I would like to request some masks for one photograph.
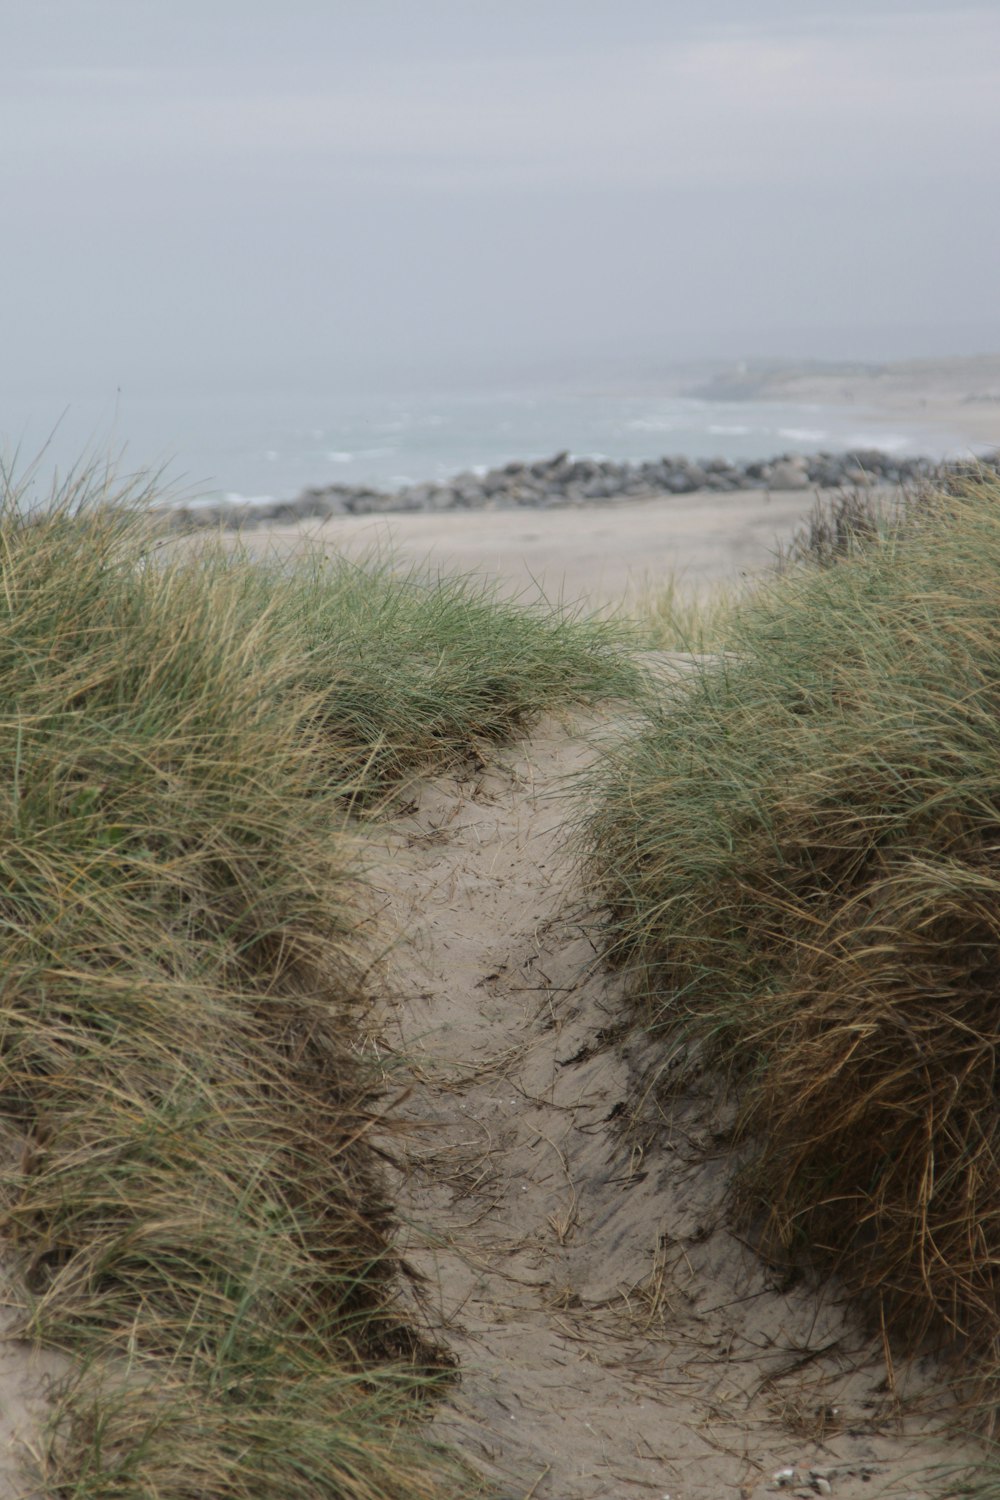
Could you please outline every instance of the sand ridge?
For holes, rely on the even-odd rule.
[[[423,1313],[460,1362],[460,1383],[435,1420],[441,1438],[458,1444],[509,1500],[585,1500],[661,1496],[683,1500],[764,1494],[779,1470],[794,1469],[801,1494],[924,1496],[972,1454],[969,1446],[929,1435],[948,1417],[939,1374],[932,1365],[888,1373],[879,1341],[870,1339],[836,1301],[760,1260],[726,1225],[725,1190],[733,1160],[727,1109],[712,1094],[685,1099],[670,1123],[639,1134],[624,1128],[649,1082],[650,1055],[622,1036],[622,980],[596,959],[591,921],[566,842],[565,778],[594,754],[578,723],[552,721],[525,743],[485,764],[424,783],[404,816],[385,824],[377,883],[384,914],[400,935],[391,962],[395,1000],[383,1020],[393,1085],[410,1088],[403,1109],[412,1130],[394,1191],[404,1222],[404,1252],[423,1276]]]

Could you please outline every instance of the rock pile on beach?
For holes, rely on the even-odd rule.
[[[902,458],[875,449],[840,453],[785,454],[769,460],[732,461],[721,457],[697,462],[678,456],[638,462],[572,457],[566,452],[534,461],[514,461],[480,474],[469,470],[446,481],[410,484],[392,491],[340,483],[306,489],[298,498],[250,505],[230,504],[175,508],[170,515],[177,528],[226,526],[235,529],[262,524],[285,524],[344,515],[582,506],[663,495],[750,490],[838,489],[888,485],[906,485],[970,473],[976,466],[961,462],[944,464],[925,458]],[[1000,451],[979,461],[979,465],[1000,473]]]

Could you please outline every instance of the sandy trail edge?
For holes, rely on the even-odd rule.
[[[413,810],[386,826],[377,886],[401,938],[392,960],[397,1000],[385,1020],[385,1039],[407,1062],[391,1076],[413,1089],[403,1109],[414,1129],[395,1191],[404,1222],[404,1251],[425,1277],[424,1312],[460,1360],[461,1383],[435,1421],[439,1436],[458,1445],[506,1496],[551,1500],[752,1497],[783,1467],[820,1471],[800,1492],[921,1497],[938,1491],[942,1474],[975,1459],[972,1446],[933,1435],[947,1414],[933,1365],[911,1368],[891,1392],[880,1352],[840,1307],[761,1263],[724,1227],[723,1192],[732,1161],[724,1119],[710,1101],[690,1100],[645,1151],[621,1130],[621,1117],[636,1104],[638,1060],[608,1039],[622,1019],[621,980],[600,968],[579,913],[582,897],[566,853],[564,778],[591,755],[575,726],[553,722],[475,775],[438,778],[420,787]]]
[[[44,1490],[44,1443],[42,1434],[50,1415],[52,1389],[71,1374],[72,1366],[68,1358],[55,1350],[39,1349],[15,1336],[0,1334],[0,1500],[32,1500]]]

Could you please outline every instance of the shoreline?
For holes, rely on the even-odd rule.
[[[217,528],[242,531],[264,526],[328,520],[336,517],[558,509],[620,503],[625,500],[698,494],[786,493],[795,491],[907,486],[972,474],[983,469],[1000,474],[1000,446],[974,459],[941,461],[926,457],[908,457],[873,448],[808,454],[782,453],[770,459],[731,460],[720,457],[695,461],[679,455],[635,462],[573,457],[567,450],[541,460],[515,460],[483,472],[467,470],[443,482],[422,482],[384,490],[371,486],[339,483],[307,487],[293,500],[176,506],[157,512],[177,531]]]
[[[892,361],[752,360],[711,371],[703,379],[685,387],[687,393],[709,401],[816,402],[846,413],[863,412],[890,421],[915,422],[948,428],[962,435],[970,448],[1000,444],[1000,353],[968,356],[912,358]]]

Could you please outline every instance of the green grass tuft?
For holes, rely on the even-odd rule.
[[[663,580],[647,575],[640,585],[628,596],[625,608],[641,630],[650,649],[701,654],[717,650],[725,634],[729,618],[745,590],[738,584],[718,582],[697,586],[689,584],[675,573]]]
[[[1000,492],[984,484],[923,507],[919,524],[870,537],[832,568],[795,567],[738,608],[724,637],[725,657],[702,665],[607,761],[587,837],[591,870],[611,912],[608,948],[632,973],[652,1026],[665,1037],[686,1036],[736,1075],[755,1160],[739,1188],[743,1213],[765,1221],[773,1237],[836,1266],[851,1290],[875,1306],[907,1349],[931,1334],[971,1354],[992,1383],[1000,1366],[1000,1128],[996,1080],[1000,1014]]]
[[[342,775],[349,767],[365,800],[386,795],[414,776],[461,758],[482,742],[500,741],[529,726],[544,711],[577,702],[638,694],[642,679],[631,654],[638,636],[626,622],[587,616],[569,607],[519,604],[503,598],[492,584],[472,578],[425,573],[412,568],[397,572],[389,563],[372,560],[361,564],[312,552],[299,561],[289,587],[280,583],[281,574],[256,571],[265,594],[277,584],[283,622],[291,625],[303,646],[303,690],[315,696],[319,727]]]
[[[370,953],[357,869],[361,834],[350,810],[485,739],[499,739],[551,704],[628,690],[638,683],[617,628],[507,605],[465,581],[429,581],[333,562],[277,573],[211,545],[192,555],[163,547],[109,481],[82,475],[45,511],[27,515],[11,483],[0,516],[0,818],[0,1230],[25,1335],[67,1353],[74,1373],[57,1401],[46,1461],[48,1493],[62,1497],[312,1496],[383,1500],[479,1493],[475,1479],[422,1435],[420,1405],[447,1374],[438,1355],[399,1314],[391,1216],[370,1135],[380,1101],[358,1050]]]

